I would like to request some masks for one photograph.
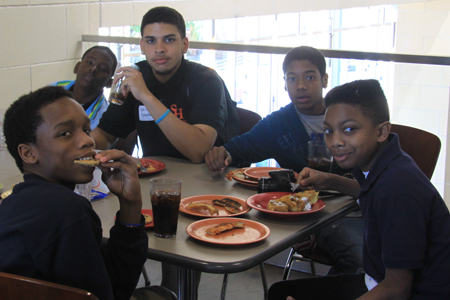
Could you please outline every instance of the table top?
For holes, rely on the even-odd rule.
[[[152,229],[147,229],[149,240],[148,258],[155,260],[209,273],[232,273],[244,271],[255,266],[289,247],[319,228],[328,224],[354,210],[357,206],[356,202],[349,197],[338,197],[329,199],[324,199],[326,206],[323,210],[310,214],[291,216],[284,216],[268,214],[254,209],[238,218],[251,220],[259,222],[269,227],[271,231],[270,235],[263,241],[245,245],[223,245],[213,244],[197,240],[189,236],[186,231],[186,227],[193,222],[203,218],[180,212],[177,234],[174,238],[165,239],[155,237]],[[164,157],[151,157],[166,163],[166,169],[140,179],[143,199],[143,209],[151,209],[149,179],[161,176],[170,176],[177,177],[183,180],[181,198],[200,195],[226,195],[246,199],[257,192],[256,188],[240,184],[235,181],[230,181],[224,178],[226,173],[218,174],[209,170],[205,164],[194,164],[186,160]],[[119,203],[115,195],[109,194],[106,198],[92,202],[93,208],[100,217],[102,222],[104,237],[109,237],[109,229],[113,226],[115,213],[119,208]],[[4,184],[3,191],[10,189],[12,185],[21,182],[23,178],[10,155],[5,151],[0,151],[0,183]]]
[[[231,273],[240,272],[250,268],[275,255],[299,241],[302,237],[307,236],[318,228],[325,225],[355,209],[357,206],[356,202],[349,197],[335,197],[337,198],[325,200],[326,208],[315,213],[295,216],[277,216],[258,211],[254,209],[238,218],[251,220],[259,222],[269,227],[271,234],[264,240],[256,243],[245,245],[223,245],[213,244],[197,240],[189,236],[186,231],[186,227],[193,222],[203,218],[180,212],[176,237],[167,239],[155,237],[152,229],[148,229],[149,239],[149,247],[148,258],[210,273]],[[151,157],[166,163],[166,168],[160,172],[140,179],[143,198],[143,209],[151,209],[149,183],[149,179],[161,176],[172,176],[182,179],[182,185],[181,198],[202,195],[224,195],[236,197],[246,200],[250,196],[258,193],[256,188],[225,179],[226,171],[222,174],[210,171],[205,164],[194,164],[186,160],[164,157]],[[99,215],[105,229],[109,228],[113,225],[115,212],[119,207],[118,202],[112,195],[104,199],[93,202],[94,209]],[[104,237],[110,234],[104,231]]]

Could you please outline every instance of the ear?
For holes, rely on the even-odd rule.
[[[81,63],[82,62],[78,62],[75,66],[74,69],[73,73],[74,71],[74,74],[77,74],[79,67]]]
[[[285,91],[289,91],[287,89],[286,79],[285,75],[283,78],[285,83],[284,86]]]
[[[388,137],[391,129],[391,123],[388,121],[386,121],[382,123],[378,125],[377,125],[379,133],[377,141],[380,143],[381,143],[387,140]]]
[[[184,54],[188,51],[189,47],[189,42],[187,37],[183,38],[183,54]]]
[[[327,88],[328,82],[328,75],[326,72],[322,78],[322,86],[323,88]]]
[[[38,158],[32,146],[28,144],[19,144],[18,147],[18,152],[20,156],[24,163],[25,164],[34,164],[38,162]]]
[[[143,49],[144,49],[143,46],[144,42],[142,38],[140,41],[140,49],[142,54],[144,54]]]

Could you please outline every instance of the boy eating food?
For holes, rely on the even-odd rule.
[[[90,128],[90,121],[80,104],[73,99],[70,92],[61,87],[49,86],[21,97],[10,106],[5,115],[4,130],[8,150],[15,160],[18,167],[24,175],[24,182],[14,186],[13,193],[0,204],[0,271],[40,279],[87,290],[101,299],[129,299],[138,281],[148,250],[148,237],[144,230],[144,219],[141,213],[142,199],[135,161],[123,152],[116,150],[103,151],[96,154]],[[101,249],[102,233],[101,223],[90,202],[73,191],[76,184],[90,182],[93,178],[94,166],[78,164],[74,161],[96,158],[103,173],[103,179],[109,190],[118,197],[120,206],[105,249]]]
[[[306,189],[311,189],[339,187],[346,190],[348,194],[358,196],[364,223],[363,261],[365,274],[328,277],[309,280],[297,280],[295,284],[288,281],[274,284],[271,288],[269,299],[285,299],[288,295],[298,299],[311,295],[310,299],[381,299],[450,299],[450,278],[447,273],[450,268],[450,215],[447,207],[438,192],[409,156],[401,150],[398,137],[395,133],[390,133],[389,111],[386,99],[377,80],[360,80],[337,87],[329,92],[325,98],[326,112],[324,125],[325,141],[335,160],[343,168],[354,168],[353,174],[357,180],[359,186],[336,176],[305,168],[299,175],[299,183]],[[327,289],[313,289],[323,285]]]

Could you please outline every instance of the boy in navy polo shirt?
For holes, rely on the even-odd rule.
[[[337,188],[347,190],[348,194],[358,197],[364,221],[364,231],[363,260],[365,274],[328,277],[309,280],[298,280],[294,283],[287,281],[274,284],[269,291],[269,299],[285,299],[288,295],[298,299],[308,294],[313,295],[309,299],[352,299],[361,296],[357,299],[450,299],[450,215],[447,207],[438,192],[409,156],[401,150],[398,137],[395,133],[390,133],[389,111],[386,99],[377,80],[360,80],[337,87],[328,93],[325,99],[326,111],[324,126],[325,140],[339,166],[345,168],[354,168],[353,174],[360,186],[331,174],[305,169],[299,174],[299,182],[306,189]],[[327,287],[321,290],[313,287]]]

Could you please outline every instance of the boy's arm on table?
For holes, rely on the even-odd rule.
[[[205,157],[205,162],[208,167],[211,171],[223,172],[225,168],[231,164],[232,160],[232,158],[223,146],[219,146],[221,147],[215,147],[211,150],[209,151]]]
[[[359,194],[360,188],[359,184],[356,180],[347,178],[336,174],[322,172],[308,168],[304,168],[299,174],[297,178],[297,183],[299,183],[301,189],[316,190],[328,189],[335,190],[342,193],[350,196],[354,198],[357,198]]]
[[[363,295],[357,300],[383,300],[394,299],[399,300],[406,299],[410,299],[413,281],[413,270],[407,269],[386,269],[386,275],[384,280],[382,281],[370,291]]]

